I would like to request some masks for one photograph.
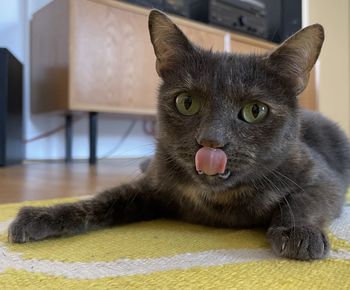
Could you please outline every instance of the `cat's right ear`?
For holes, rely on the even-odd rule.
[[[171,70],[172,65],[178,63],[178,61],[193,49],[192,45],[187,38],[183,33],[165,14],[158,10],[151,10],[149,17],[149,22],[148,22],[151,41],[152,42],[157,60],[156,61],[156,71],[161,78],[165,71]]]
[[[314,24],[299,31],[285,41],[274,51],[268,56],[269,64],[274,68],[276,72],[282,75],[290,81],[294,83],[294,90],[295,95],[299,95],[305,88],[308,82],[309,74],[317,59],[320,53],[324,39],[324,30],[322,26],[318,24]]]

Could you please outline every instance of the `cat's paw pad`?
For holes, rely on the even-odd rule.
[[[24,243],[30,241],[40,240],[46,238],[49,234],[49,226],[51,222],[51,218],[46,209],[45,208],[25,207],[20,210],[15,219],[10,225],[8,229],[8,241],[15,243]]]
[[[318,228],[313,226],[301,226],[297,227],[271,227],[268,231],[267,236],[273,251],[276,255],[287,258],[301,260],[311,260],[324,258],[328,253],[330,248],[328,239],[324,232]]]

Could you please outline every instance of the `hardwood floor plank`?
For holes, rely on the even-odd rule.
[[[54,162],[28,162],[22,165],[0,168],[0,203],[6,203],[19,202],[29,200],[38,200],[65,197],[74,197],[88,195],[92,195],[103,190],[131,180],[140,176],[139,164],[142,159],[114,159],[112,160],[100,160],[97,165],[92,166],[84,161],[80,161],[70,164],[66,164],[60,161]]]

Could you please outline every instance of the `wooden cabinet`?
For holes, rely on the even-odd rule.
[[[32,47],[31,52],[32,74],[32,92],[31,97],[32,111],[36,113],[59,110],[69,111],[115,112],[120,113],[155,114],[156,93],[160,81],[155,70],[155,56],[150,42],[147,23],[148,19],[148,10],[113,0],[55,0],[35,14],[32,21]],[[204,47],[222,51],[231,49],[238,53],[264,52],[274,48],[274,44],[235,34],[191,21],[176,17],[171,17],[192,41]],[[307,94],[300,99],[314,100],[303,103],[310,108],[315,109],[315,93],[314,84],[307,90]]]
[[[155,58],[148,31],[148,14],[147,10],[122,5],[116,6],[111,6],[106,3],[81,0],[76,0],[72,2],[71,23],[71,53],[69,106],[73,110],[102,111],[112,111],[140,113],[154,113],[157,88],[159,80],[155,70]],[[219,50],[223,50],[223,32],[209,29],[204,30],[199,27],[178,21],[183,31],[196,42],[205,46],[213,46]]]
[[[155,114],[155,105],[157,89],[160,81],[155,71],[155,58],[148,31],[148,10],[114,1],[68,0],[56,0],[34,15],[32,23],[32,111],[36,113],[57,110],[111,112],[145,114]],[[174,17],[174,19],[184,32],[195,42],[204,47],[216,50],[224,50],[224,37],[227,32]]]
[[[241,35],[233,34],[232,33],[230,40],[230,48],[232,52],[239,53],[250,53],[261,54],[266,53],[273,50],[273,49],[277,47],[277,45],[276,44],[261,40],[257,40],[257,39]]]

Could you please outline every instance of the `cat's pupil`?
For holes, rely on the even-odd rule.
[[[253,118],[257,118],[259,114],[260,110],[258,105],[256,104],[254,104],[251,110],[252,110],[252,115],[255,117]]]
[[[187,111],[191,106],[192,104],[192,98],[190,96],[186,96],[184,99],[184,106]]]

